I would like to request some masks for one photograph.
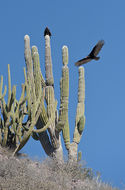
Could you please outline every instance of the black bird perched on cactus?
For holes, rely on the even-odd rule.
[[[48,35],[51,36],[51,33],[49,29],[47,28],[49,27],[46,27],[44,32],[44,36]]]
[[[98,42],[94,47],[88,56],[80,60],[75,63],[76,66],[81,66],[79,65],[85,64],[89,62],[94,59],[95,60],[99,60],[100,58],[101,57],[97,57],[97,56],[104,44],[104,40],[102,40],[98,41]]]

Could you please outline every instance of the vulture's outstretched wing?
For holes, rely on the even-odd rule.
[[[100,40],[94,47],[88,56],[80,60],[75,63],[76,66],[81,66],[79,65],[85,64],[89,62],[94,59],[97,60],[101,57],[96,57],[103,46],[104,44],[104,40]]]
[[[82,59],[75,63],[76,66],[79,66],[86,63],[90,62],[92,59],[93,58],[91,58],[87,56],[87,57]]]
[[[92,57],[96,57],[100,51],[104,44],[104,40],[100,40],[94,47],[88,56]]]

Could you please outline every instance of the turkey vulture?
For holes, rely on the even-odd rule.
[[[49,29],[47,28],[49,27],[46,27],[44,32],[44,36],[48,35],[51,36],[51,33]]]
[[[76,66],[81,66],[79,65],[86,64],[88,62],[89,62],[94,59],[94,60],[98,60],[101,58],[96,56],[98,55],[98,54],[104,44],[104,40],[100,40],[94,47],[88,56],[82,59],[75,63]]]

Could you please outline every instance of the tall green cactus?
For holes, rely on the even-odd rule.
[[[63,136],[66,148],[67,148],[67,150],[69,149],[70,141],[69,125],[68,118],[68,106],[69,90],[69,70],[67,65],[68,63],[68,48],[65,46],[63,46],[62,51],[62,58],[63,62],[62,73],[62,77],[60,81],[60,101],[61,103],[59,113],[59,123],[57,127],[57,129],[58,129],[62,130],[63,134]],[[64,125],[59,125],[59,124],[63,124]],[[61,126],[63,127],[58,127]]]
[[[14,155],[20,150],[22,149],[32,135],[34,140],[39,140],[43,148],[48,156],[54,156],[58,159],[63,159],[63,151],[61,141],[61,131],[62,133],[64,142],[69,156],[69,160],[77,161],[77,155],[79,161],[81,158],[81,153],[77,154],[78,146],[84,129],[85,121],[84,111],[85,107],[84,103],[85,99],[85,89],[84,72],[84,68],[82,67],[79,68],[79,75],[78,98],[78,102],[77,107],[73,139],[71,142],[70,133],[70,127],[68,117],[69,88],[69,79],[68,56],[68,47],[63,45],[62,52],[62,60],[63,64],[62,71],[62,76],[60,82],[60,107],[58,112],[57,107],[57,101],[55,97],[54,88],[54,81],[52,65],[51,50],[50,38],[51,34],[48,28],[46,28],[44,33],[45,39],[45,80],[42,74],[40,67],[40,62],[38,50],[36,46],[30,47],[30,37],[25,34],[24,41],[25,54],[26,71],[24,67],[24,74],[25,82],[22,86],[22,91],[21,96],[19,100],[16,99],[16,86],[13,86],[11,91],[11,81],[10,68],[8,64],[8,99],[6,104],[4,97],[5,97],[7,89],[5,85],[4,90],[2,94],[3,84],[3,78],[1,75],[0,90],[0,107],[1,111],[0,124],[0,144],[3,146],[10,146],[12,143],[14,148],[13,155]],[[12,141],[10,144],[10,140]]]

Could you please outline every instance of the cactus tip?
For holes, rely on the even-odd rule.
[[[29,35],[25,35],[24,38],[24,40],[29,40],[30,39]]]
[[[68,48],[65,44],[62,48],[63,61],[63,65],[66,66],[68,63]]]
[[[62,50],[66,50],[68,48],[65,44],[62,48]]]
[[[32,46],[32,53],[38,53],[38,49],[37,46],[33,45],[35,46]]]

